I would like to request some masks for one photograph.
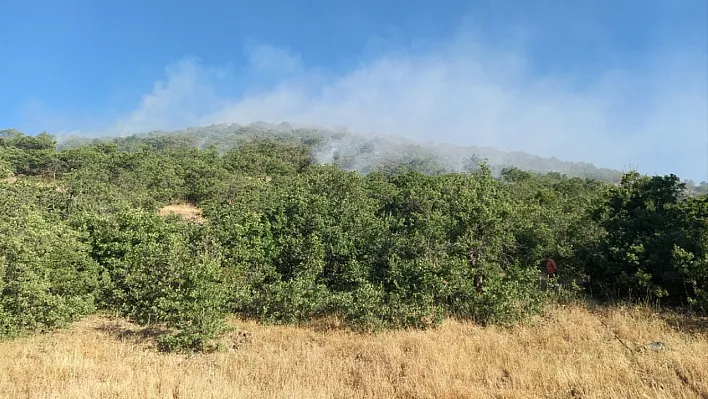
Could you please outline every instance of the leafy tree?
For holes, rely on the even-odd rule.
[[[290,175],[303,172],[312,163],[308,147],[303,145],[266,139],[256,139],[242,144],[227,153],[224,160],[226,168],[232,172],[257,177],[276,175]]]
[[[683,247],[676,244],[672,253],[674,262],[681,266],[680,273],[685,288],[686,301],[704,312],[708,312],[708,194],[700,197],[693,197],[681,203],[681,209],[684,222],[681,229],[685,239]]]
[[[175,220],[166,220],[152,213],[131,210],[107,216],[96,215],[85,221],[85,225],[91,237],[92,255],[101,265],[102,287],[101,304],[108,309],[113,309],[141,324],[162,324],[175,331],[160,338],[163,348],[170,350],[207,350],[213,348],[213,341],[226,328],[223,319],[225,309],[226,293],[221,276],[221,251],[214,241],[197,226]]]
[[[16,130],[11,129],[0,131],[0,159],[4,159],[5,163],[10,163],[11,166],[15,173],[28,175],[55,174],[59,165],[56,158],[56,143],[53,137],[46,133],[42,133],[36,136],[27,136]]]
[[[87,246],[81,243],[81,237],[64,223],[50,219],[34,205],[17,193],[0,187],[0,336],[11,336],[28,332],[46,331],[93,312],[95,295],[98,288],[98,265],[90,258]]]
[[[8,178],[14,176],[14,169],[10,161],[0,157],[0,179],[3,179]]]
[[[588,272],[598,289],[614,296],[664,299],[674,304],[684,302],[694,295],[687,289],[688,275],[697,269],[701,269],[703,250],[701,242],[703,228],[700,222],[704,212],[702,199],[686,203],[684,199],[684,185],[675,175],[647,177],[632,171],[624,176],[621,186],[612,189],[607,204],[598,210],[596,215],[607,232],[600,244],[597,260],[588,266]]]

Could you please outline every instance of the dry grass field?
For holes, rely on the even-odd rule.
[[[512,328],[480,327],[473,324],[448,321],[433,331],[400,331],[363,335],[336,328],[335,323],[323,322],[306,327],[268,326],[232,319],[233,325],[249,334],[239,347],[227,352],[194,356],[161,354],[155,351],[149,332],[121,320],[92,317],[57,332],[0,343],[0,397],[5,398],[668,398],[708,398],[708,320],[653,313],[641,308],[590,309],[581,305],[552,307],[542,316]],[[658,351],[645,346],[654,341],[662,341],[666,346]]]

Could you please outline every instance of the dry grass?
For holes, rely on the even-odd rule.
[[[4,183],[11,184],[16,183],[18,179],[16,177],[12,176],[10,177],[8,177],[0,179],[0,183]]]
[[[185,203],[179,204],[173,204],[167,205],[159,210],[160,215],[165,216],[172,214],[180,215],[187,220],[192,221],[198,223],[203,223],[204,219],[202,215],[202,211],[197,207],[191,204]]]
[[[251,341],[233,351],[192,357],[160,354],[151,348],[149,333],[130,334],[140,330],[125,322],[93,317],[77,323],[69,329],[41,336],[30,337],[0,344],[0,398],[389,398],[699,398],[708,396],[708,334],[704,320],[669,318],[640,309],[615,309],[592,312],[583,306],[554,307],[546,315],[524,325],[506,329],[498,327],[483,328],[470,324],[449,321],[436,330],[389,332],[371,335],[360,335],[340,330],[324,331],[323,325],[308,327],[263,326],[255,323],[233,320],[234,325],[251,333]],[[653,341],[663,341],[668,347],[663,351],[633,350]]]

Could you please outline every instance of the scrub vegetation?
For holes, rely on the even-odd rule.
[[[438,153],[419,150],[392,155],[365,141],[356,151],[342,150],[343,136],[313,130],[261,131],[211,129],[58,143],[48,134],[29,136],[15,130],[0,131],[0,334],[2,349],[0,396],[48,396],[58,388],[70,397],[110,397],[121,391],[133,396],[236,397],[544,397],[694,397],[708,392],[705,328],[702,317],[708,310],[708,196],[674,176],[645,176],[633,171],[606,179],[494,165],[472,154],[454,169]],[[638,345],[661,338],[671,350],[642,352]],[[559,267],[555,279],[546,279],[542,261],[551,256]],[[675,323],[647,309],[673,309]],[[643,305],[642,310],[605,307],[619,302]],[[697,327],[690,332],[672,327],[692,320]],[[184,358],[183,352],[203,352],[202,357]],[[360,154],[373,156],[365,164]],[[154,346],[162,355],[140,345]]]

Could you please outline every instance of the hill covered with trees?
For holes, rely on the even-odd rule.
[[[12,129],[0,132],[0,336],[9,337],[51,329],[97,311],[109,311],[141,324],[161,324],[169,330],[159,339],[165,350],[208,349],[225,328],[224,317],[229,313],[274,323],[296,323],[330,315],[340,317],[349,327],[362,330],[434,326],[447,316],[482,323],[511,323],[533,314],[555,297],[539,288],[539,262],[550,255],[558,263],[560,281],[578,281],[597,299],[636,299],[708,312],[708,195],[690,195],[677,176],[642,176],[634,171],[616,178],[600,176],[606,171],[583,166],[571,173],[538,173],[508,166],[509,161],[487,162],[471,149],[438,149],[329,131],[255,125],[250,127],[219,126],[117,138],[63,140],[60,146],[48,133],[30,137]],[[189,207],[197,217],[164,214],[167,204]],[[548,169],[563,164],[551,160]]]
[[[555,158],[545,158],[522,152],[504,152],[488,147],[465,147],[448,144],[421,144],[401,137],[364,135],[349,132],[345,129],[334,130],[316,127],[294,127],[287,123],[276,124],[255,123],[248,125],[215,125],[175,131],[155,131],[145,134],[136,134],[118,139],[105,137],[93,140],[71,135],[59,143],[62,148],[93,142],[116,142],[121,149],[129,149],[136,143],[165,140],[175,141],[204,148],[211,148],[224,152],[245,141],[267,137],[279,140],[302,143],[313,149],[314,161],[318,163],[334,163],[346,170],[353,170],[363,173],[394,167],[416,168],[425,173],[466,172],[480,160],[485,159],[493,175],[498,176],[504,168],[513,167],[538,173],[558,172],[573,177],[589,178],[607,182],[619,182],[623,174],[619,171],[596,167],[587,163],[561,161]]]

